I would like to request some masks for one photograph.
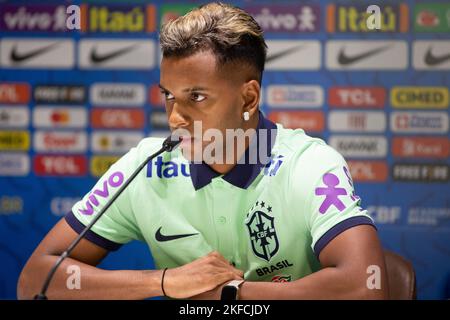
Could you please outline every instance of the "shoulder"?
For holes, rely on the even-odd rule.
[[[321,181],[323,175],[329,172],[345,172],[347,165],[342,155],[333,148],[327,144],[324,140],[307,135],[303,130],[299,129],[294,130],[290,129],[281,128],[278,129],[279,135],[278,154],[286,154],[285,159],[288,169],[287,175],[288,179],[288,187],[301,192],[308,192]]]
[[[301,129],[287,129],[278,124],[277,126],[278,134],[277,139],[279,139],[278,144],[278,152],[288,154],[291,170],[305,172],[307,168],[314,171],[318,170],[320,171],[325,170],[331,166],[345,162],[345,161],[342,155],[320,138],[310,136]]]

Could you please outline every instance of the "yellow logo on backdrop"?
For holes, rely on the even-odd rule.
[[[396,108],[402,108],[439,109],[443,109],[448,108],[449,102],[449,93],[447,87],[394,87],[391,91],[391,105]]]
[[[30,146],[30,139],[28,131],[0,131],[0,150],[28,150]]]
[[[23,211],[23,200],[21,197],[17,196],[3,196],[1,197],[0,198],[0,215],[4,215],[21,214]]]
[[[409,29],[409,9],[406,3],[399,3],[401,4],[383,5],[379,7],[379,28],[374,29],[370,28],[368,21],[370,21],[373,16],[373,12],[367,10],[367,6],[361,5],[333,4],[327,5],[326,26],[326,30],[329,32],[385,32],[407,32]]]
[[[82,30],[86,32],[152,32],[156,30],[156,13],[154,5],[140,6],[136,6],[132,7],[128,6],[93,6],[84,4],[82,7],[82,16],[86,17],[82,26]],[[88,17],[88,23],[86,20]]]
[[[91,159],[90,167],[91,171],[91,174],[96,177],[100,177],[101,176],[108,170],[110,166],[116,162],[120,157],[118,156],[93,156]]]

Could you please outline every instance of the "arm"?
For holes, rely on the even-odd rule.
[[[372,226],[360,225],[346,230],[331,241],[321,252],[319,256],[323,269],[301,279],[288,283],[254,282],[244,282],[240,290],[240,299],[244,300],[282,299],[388,299],[388,287],[384,256],[375,230]],[[371,265],[380,266],[381,289],[368,289],[367,282],[369,275],[366,269]]]
[[[108,254],[107,250],[100,247],[87,240],[83,239],[68,258],[60,265],[51,283],[47,294],[49,299],[136,299],[159,295],[161,289],[157,287],[160,280],[160,271],[113,271],[103,270],[95,267]],[[77,236],[76,232],[69,226],[65,220],[61,219],[46,236],[32,254],[21,273],[18,284],[18,299],[31,299],[39,292],[48,273],[55,263],[59,256]],[[79,267],[81,278],[81,289],[68,289],[66,283],[70,275],[67,273],[68,267],[74,265]],[[128,290],[122,290],[126,286]]]
[[[361,225],[346,230],[331,241],[321,252],[319,258],[324,269],[297,280],[289,283],[255,282],[246,281],[240,286],[239,300],[291,300],[306,299],[310,300],[329,299],[388,299],[388,285],[384,257],[375,229],[371,226]],[[380,266],[381,289],[369,289],[367,283],[369,276],[366,269],[371,265]],[[193,297],[193,299],[219,300],[223,284],[214,290]]]
[[[87,240],[83,239],[68,258],[60,265],[49,287],[47,294],[49,299],[143,299],[162,295],[161,284],[162,270],[125,270],[113,271],[105,270],[95,267],[109,252]],[[172,297],[188,297],[209,290],[227,281],[242,277],[242,273],[233,268],[217,253],[214,252],[181,267],[168,270],[166,274],[165,285],[166,293]],[[31,299],[39,292],[48,273],[60,255],[76,237],[77,233],[62,218],[40,243],[26,264],[19,278],[17,291],[19,299]],[[69,289],[66,284],[68,279],[71,275],[67,273],[68,267],[74,265],[79,266],[81,289]]]

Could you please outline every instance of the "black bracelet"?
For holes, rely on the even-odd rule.
[[[165,274],[168,268],[164,268],[161,281],[161,285],[162,291],[164,296],[167,297],[167,296],[164,289],[164,280]]]

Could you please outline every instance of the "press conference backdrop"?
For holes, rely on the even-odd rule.
[[[347,158],[359,197],[376,222],[384,247],[399,253],[411,261],[417,273],[418,297],[424,299],[450,298],[450,230],[449,143],[450,1],[316,1],[306,4],[302,1],[234,1],[254,16],[264,29],[269,49],[269,57],[263,82],[262,110],[273,120],[292,128],[303,128],[308,134],[323,138]],[[110,165],[145,136],[163,136],[168,133],[166,117],[158,87],[160,58],[157,31],[162,22],[183,14],[199,2],[127,1],[53,2],[41,1],[0,1],[0,298],[15,298],[19,273],[32,251],[47,232],[95,182]],[[100,267],[111,269],[143,269],[154,267],[146,245],[135,242],[108,256]],[[367,30],[365,10],[372,3],[381,7],[381,30]],[[72,4],[80,5],[81,30],[67,30],[65,8]]]

